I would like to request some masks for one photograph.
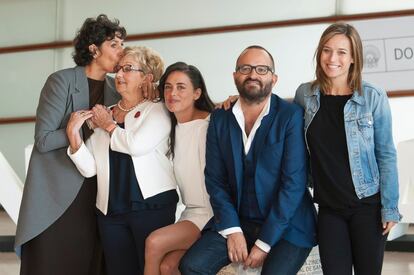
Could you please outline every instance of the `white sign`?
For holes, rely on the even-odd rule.
[[[376,40],[369,40],[363,41],[364,61],[364,73],[390,72],[395,71],[414,71],[414,36],[410,37],[380,39]]]
[[[414,16],[404,16],[389,18],[362,20],[349,22],[355,26],[359,33],[363,42],[364,60],[363,79],[388,91],[399,90],[410,90],[414,89],[414,30]]]

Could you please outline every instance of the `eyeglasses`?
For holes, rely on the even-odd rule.
[[[114,68],[114,72],[118,73],[121,68],[123,72],[126,73],[133,71],[139,71],[143,73],[145,72],[141,69],[137,68],[130,64],[127,64],[122,66],[120,65],[116,65]]]
[[[236,71],[244,75],[247,75],[251,73],[253,69],[254,69],[257,74],[261,75],[265,75],[270,71],[272,74],[273,72],[272,68],[266,65],[259,65],[255,66],[249,65],[242,65],[237,67],[236,66]]]

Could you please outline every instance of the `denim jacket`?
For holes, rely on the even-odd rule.
[[[382,208],[381,210],[383,222],[391,221],[398,222],[401,217],[398,210],[398,200],[399,196],[398,179],[396,157],[396,150],[393,142],[391,113],[387,96],[384,90],[375,87],[368,83],[362,82],[362,95],[355,91],[344,107],[344,117],[346,140],[348,149],[349,161],[353,183],[358,198],[362,198],[370,196],[380,192]],[[308,128],[320,106],[320,92],[319,88],[311,89],[311,83],[306,83],[299,86],[295,95],[294,101],[304,108],[304,125],[305,137]],[[309,153],[309,147],[306,139],[306,143]]]

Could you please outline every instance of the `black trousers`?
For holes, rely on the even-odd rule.
[[[349,209],[339,211],[324,207],[320,207],[318,215],[318,229],[319,249],[322,267],[324,275],[352,275],[352,266],[356,275],[372,275],[381,274],[386,237],[382,235],[381,209],[379,205],[366,205],[356,209]]]
[[[176,204],[172,204],[171,206],[163,208],[132,211],[125,213],[106,216],[98,212],[98,225],[101,237],[106,263],[107,275],[142,275],[144,270],[145,250],[145,241],[148,235],[153,231],[157,229],[174,223],[175,219]]]
[[[99,239],[97,224],[95,203],[96,199],[96,176],[85,180],[77,196],[73,202],[58,220],[40,234],[22,246],[21,266],[20,275],[97,275],[105,274],[102,248]]]

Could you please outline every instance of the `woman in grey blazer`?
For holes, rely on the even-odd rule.
[[[96,104],[112,105],[120,99],[114,88],[114,80],[105,74],[113,72],[122,54],[123,42],[127,32],[119,24],[118,20],[110,21],[106,15],[100,15],[96,18],[87,18],[74,40],[75,51],[73,57],[78,66],[58,71],[50,75],[42,89],[36,114],[35,141],[25,184],[16,234],[16,251],[21,254],[21,274],[78,274],[102,274],[95,212],[96,178],[84,179],[66,154],[66,149],[69,144],[65,129],[71,113],[76,111],[89,109]],[[81,131],[85,140],[92,132],[85,124]]]

